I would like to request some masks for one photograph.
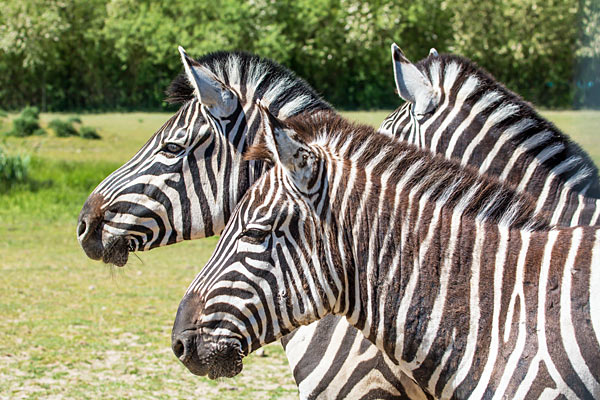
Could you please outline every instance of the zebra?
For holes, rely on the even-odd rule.
[[[126,264],[129,251],[149,249],[220,232],[240,197],[262,171],[259,163],[248,165],[242,163],[241,153],[252,142],[257,124],[252,101],[262,97],[267,104],[274,103],[270,109],[284,118],[293,107],[304,102],[308,111],[331,109],[308,86],[272,62],[237,53],[218,53],[203,58],[199,63],[209,69],[208,73],[220,77],[216,86],[210,82],[191,86],[187,81],[194,82],[194,75],[180,76],[174,81],[169,92],[170,101],[186,103],[129,162],[102,182],[83,207],[78,228],[79,241],[90,257],[119,265]],[[383,397],[406,396],[413,399],[427,397],[406,377],[397,378],[394,364],[366,340],[359,331],[349,327],[345,319],[329,316],[318,323],[300,329],[282,339],[283,344],[302,398],[363,397],[362,393]],[[177,155],[182,142],[195,141],[203,137],[204,155],[196,158],[197,169],[191,168],[187,181],[181,177],[176,164],[168,165]],[[223,81],[232,86],[220,98],[226,98],[222,107],[214,107],[220,96],[214,91]],[[230,106],[232,97],[237,99],[239,108],[228,115],[220,116]],[[190,199],[200,203],[194,213],[189,212]],[[186,154],[187,167],[192,166],[193,154]],[[331,365],[342,366],[334,370]]]
[[[553,228],[535,217],[535,207],[497,181],[382,135],[367,127],[350,124],[334,113],[318,113],[279,121],[269,116],[262,135],[246,156],[252,160],[266,160],[274,166],[249,189],[237,206],[207,264],[190,285],[179,306],[173,329],[173,347],[182,362],[193,372],[214,378],[239,374],[244,356],[295,329],[332,313],[343,316],[434,398],[600,398],[600,297],[592,295],[592,288],[600,286],[600,227]],[[511,202],[508,208],[497,208],[496,200]],[[499,193],[490,198],[482,193]]]
[[[90,195],[83,206],[79,217],[77,231],[78,240],[88,257],[119,266],[125,266],[131,251],[144,251],[182,241],[207,237],[221,232],[240,198],[255,180],[264,173],[266,166],[260,161],[243,161],[242,154],[253,141],[261,122],[261,114],[257,111],[256,102],[266,105],[272,113],[282,119],[298,114],[332,111],[331,107],[304,81],[280,65],[266,59],[240,52],[217,52],[193,61],[180,47],[185,72],[173,81],[167,92],[169,102],[182,104],[178,112],[165,123],[132,158],[100,183]],[[408,377],[393,373],[394,364],[342,318],[331,316],[309,326],[297,330],[292,337],[282,340],[301,398],[331,398],[346,394],[359,398],[372,392],[381,398],[408,397],[414,399],[427,397]],[[339,338],[339,351],[326,359],[322,353],[310,351],[318,338],[327,338],[319,345],[326,347],[331,334]],[[343,366],[335,376],[328,372],[333,362]]]
[[[551,123],[539,116],[531,105],[496,81],[491,75],[467,59],[452,54],[439,54],[433,48],[428,57],[415,64],[408,60],[396,44],[392,44],[392,56],[397,92],[407,102],[383,120],[379,131],[449,158],[457,159],[462,164],[477,168],[480,173],[494,176],[523,192],[528,192],[537,199],[537,209],[551,212],[552,223],[560,225],[598,225],[600,221],[600,185],[597,168],[586,153]]]
[[[384,120],[379,129],[382,133],[430,150],[451,159],[458,159],[463,165],[477,168],[478,172],[497,177],[510,184],[517,190],[547,200],[537,202],[537,212],[551,212],[552,224],[568,226],[584,223],[599,224],[600,209],[597,205],[598,182],[596,166],[582,150],[558,129],[537,114],[531,105],[501,85],[490,75],[465,58],[451,55],[440,55],[433,48],[428,58],[415,66],[405,58],[395,43],[392,47],[394,72],[398,92],[407,102]],[[319,331],[313,334],[309,345],[326,360],[336,356],[334,350],[348,347],[354,332],[342,329],[343,320],[339,320],[339,327],[332,324],[319,326]],[[324,370],[323,365],[329,364],[311,355],[308,360],[299,364],[294,372],[297,383],[312,375],[324,376],[332,370]],[[305,335],[288,334],[282,339],[282,343],[307,341],[309,327],[298,330]],[[393,375],[394,365],[389,368],[381,368],[389,382]],[[386,357],[378,357],[380,365],[385,366]],[[436,137],[436,145],[431,148],[431,137]],[[439,87],[435,91],[430,82],[435,82]],[[414,109],[430,107],[426,112]],[[548,193],[561,193],[551,198]],[[471,145],[473,138],[477,139],[476,145]],[[595,197],[586,198],[581,192]],[[426,122],[432,118],[440,120]],[[437,80],[431,76],[441,76]]]

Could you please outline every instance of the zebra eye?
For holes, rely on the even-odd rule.
[[[241,237],[245,239],[247,241],[258,244],[262,243],[270,232],[265,230],[255,228],[251,228],[242,232]]]
[[[427,117],[429,117],[433,115],[435,111],[435,109],[434,109],[425,113],[419,114],[415,114],[418,120],[421,120]]]
[[[184,151],[184,147],[178,144],[174,143],[165,143],[161,149],[162,152],[172,155],[177,155],[183,151]]]

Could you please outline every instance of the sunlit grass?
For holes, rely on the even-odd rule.
[[[193,398],[211,399],[298,398],[282,347],[278,344],[268,346],[263,357],[252,355],[245,360],[244,372],[234,379],[217,381],[191,375],[170,351],[170,330],[178,304],[186,288],[210,255],[217,238],[188,242],[139,254],[139,259],[132,257],[126,268],[118,269],[88,260],[77,243],[75,229],[78,213],[89,193],[102,179],[128,159],[168,118],[167,114],[134,113],[83,116],[83,124],[97,127],[103,139],[97,142],[75,138],[35,137],[17,140],[9,137],[3,145],[11,151],[32,154],[30,181],[16,186],[7,194],[0,194],[0,373],[0,397],[19,398],[45,398],[54,394],[70,398]],[[56,115],[42,115],[43,124]]]
[[[75,138],[36,137],[24,139],[8,138],[4,145],[14,152],[25,152],[32,155],[30,182],[16,186],[9,194],[0,194],[0,333],[0,398],[43,398],[53,395],[75,398],[187,398],[220,399],[297,398],[297,393],[281,347],[277,344],[267,347],[266,357],[250,356],[245,362],[245,371],[235,379],[215,381],[193,376],[179,363],[170,350],[170,330],[178,303],[186,288],[209,256],[216,242],[215,238],[184,243],[139,254],[141,261],[133,257],[126,268],[115,269],[87,259],[76,240],[75,227],[80,208],[89,193],[99,181],[133,155],[168,118],[169,114],[136,113],[83,115],[83,124],[98,128],[103,140],[91,141]],[[596,162],[600,162],[600,144],[597,138],[597,128],[600,124],[600,112],[545,112],[544,114],[585,148]],[[348,117],[378,126],[389,111],[343,113]],[[43,125],[58,115],[42,115]]]

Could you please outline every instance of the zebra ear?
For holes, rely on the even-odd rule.
[[[439,55],[436,49],[435,48],[431,48],[429,52],[429,56],[437,57]]]
[[[188,80],[193,87],[196,96],[200,103],[210,108],[212,112],[218,116],[227,116],[234,112],[236,105],[236,99],[232,92],[223,85],[212,72],[202,66],[189,57],[183,48],[180,46],[178,47]]]
[[[396,85],[399,95],[405,100],[414,104],[414,111],[416,115],[423,115],[428,113],[435,109],[439,102],[439,96],[425,75],[422,74],[417,67],[406,58],[398,46],[394,43],[391,47]]]
[[[302,140],[297,132],[275,117],[267,110],[261,107],[263,115],[263,131],[262,142],[268,151],[272,156],[272,161],[276,164],[281,164],[299,188],[303,191],[307,191],[308,185],[316,170],[318,163],[318,155]]]

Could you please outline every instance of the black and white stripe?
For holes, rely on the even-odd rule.
[[[101,227],[103,246],[111,250],[114,237],[127,237],[128,248],[143,250],[218,233],[224,226],[237,202],[249,186],[264,171],[261,163],[241,161],[241,154],[252,141],[261,121],[255,106],[257,101],[270,106],[270,110],[281,118],[303,112],[313,112],[329,108],[307,85],[276,64],[240,53],[218,53],[204,57],[193,64],[205,66],[237,99],[234,107],[216,107],[204,96],[205,105],[195,93],[185,74],[174,81],[170,93],[171,99],[184,103],[182,107],[129,162],[106,179],[94,192],[106,196]],[[406,377],[398,378],[393,372],[397,369],[393,362],[368,342],[361,333],[350,327],[344,319],[332,315],[309,327],[303,327],[282,340],[302,398],[363,397],[370,393],[378,393],[375,397],[397,397],[409,392],[409,398],[425,398],[425,394]],[[158,150],[171,142],[191,150],[181,154],[170,154]],[[332,370],[331,365],[341,366]],[[111,257],[103,258],[110,263]]]
[[[377,134],[368,128],[349,125],[336,116],[319,115],[310,119],[299,118],[268,131],[264,146],[251,150],[251,157],[268,157],[275,165],[244,196],[226,227],[211,259],[190,286],[178,310],[173,338],[187,367],[214,377],[235,375],[241,368],[241,357],[298,327],[331,313],[343,315],[423,389],[435,398],[596,398],[600,396],[600,308],[593,289],[600,283],[600,229],[589,227],[551,229],[536,219],[533,204],[500,184]],[[339,139],[354,135],[352,144]],[[508,202],[509,207],[499,207],[497,201]]]
[[[126,263],[129,250],[143,251],[179,242],[218,234],[224,227],[238,201],[248,188],[265,170],[261,161],[243,161],[242,154],[253,141],[261,122],[261,115],[257,111],[257,103],[267,106],[272,113],[283,119],[301,113],[312,113],[331,109],[306,83],[282,67],[270,61],[246,54],[222,52],[209,55],[195,61],[183,57],[184,63],[189,63],[188,71],[200,65],[212,74],[208,79],[206,71],[200,71],[199,83],[195,83],[195,74],[183,74],[176,78],[168,92],[170,101],[183,103],[179,111],[156,132],[134,157],[103,181],[93,192],[82,210],[78,232],[80,242],[90,257],[121,265]],[[302,398],[329,398],[348,393],[360,398],[362,393],[387,393],[394,396],[404,393],[413,393],[410,398],[419,398],[419,390],[410,379],[392,373],[393,364],[343,319],[331,316],[310,327],[300,329],[283,342]],[[328,339],[319,342],[320,347],[327,347],[332,328],[342,340],[331,347],[335,354],[310,351],[318,337]],[[209,78],[213,78],[219,92],[216,103]],[[232,95],[233,102],[217,102],[221,94]],[[333,375],[330,367],[343,364]]]
[[[565,226],[580,225],[598,225],[600,220],[600,185],[597,168],[587,154],[551,123],[541,117],[531,105],[496,81],[493,77],[470,61],[458,56],[433,53],[416,64],[411,64],[394,44],[392,49],[397,85],[400,95],[408,101],[384,120],[380,127],[380,132],[393,136],[447,157],[459,160],[462,165],[476,167],[480,173],[495,176],[522,192],[526,192],[537,198],[537,210],[551,213],[552,223]],[[428,90],[420,90],[411,97],[411,87],[407,87],[407,80],[416,81],[415,77],[422,78],[420,85],[434,93],[434,105],[427,113],[418,115],[415,110],[420,98],[428,94]]]
[[[182,82],[186,75],[178,77],[173,86],[171,97],[176,100],[187,99],[179,111],[159,129],[134,157],[99,184],[92,194],[103,196],[106,213],[103,228],[107,235],[127,236],[133,250],[145,250],[178,242],[213,235],[220,232],[240,197],[263,170],[261,163],[241,161],[242,153],[253,140],[259,121],[256,104],[259,100],[282,118],[302,112],[310,112],[330,108],[306,84],[278,65],[241,53],[215,53],[196,61],[188,60],[192,66],[202,66],[215,74],[214,79],[228,87],[222,91],[233,98],[233,106],[224,111],[224,104],[203,103],[201,98],[192,94],[190,85]]]

